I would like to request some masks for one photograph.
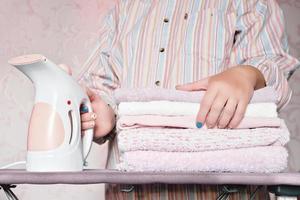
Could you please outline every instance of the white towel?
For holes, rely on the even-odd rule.
[[[175,102],[173,101],[152,101],[148,102],[121,102],[118,107],[118,116],[129,115],[168,115],[178,116],[183,115],[197,115],[200,107],[200,103]],[[252,103],[254,104],[249,104],[246,110],[245,117],[277,117],[277,107],[275,103]]]

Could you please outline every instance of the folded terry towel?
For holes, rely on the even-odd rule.
[[[149,127],[164,128],[168,127],[177,128],[189,128],[193,129],[197,128],[195,123],[196,121],[196,116],[187,115],[179,116],[172,116],[150,115],[127,115],[123,116],[120,116],[117,122],[117,130],[124,130],[138,128]],[[275,118],[259,117],[255,118],[251,117],[245,117],[240,123],[237,127],[237,129],[257,128],[266,127],[270,127],[275,128],[281,125],[281,118]],[[208,129],[205,125],[201,129]]]
[[[184,115],[192,115],[196,116],[200,107],[200,103],[175,102],[173,101],[152,101],[148,102],[121,102],[118,107],[118,116],[129,115],[160,115],[164,116],[169,115],[177,116]],[[249,104],[246,110],[245,117],[277,117],[277,107],[275,103],[255,103],[253,104]]]
[[[190,102],[199,103],[206,91],[192,91],[194,92],[175,90],[176,89],[153,88],[119,88],[114,91],[114,97],[117,103],[123,102],[138,101],[149,101],[164,100],[184,102]],[[264,102],[271,102],[276,103],[277,99],[276,91],[270,87],[266,87],[255,91],[251,100],[251,103]]]
[[[280,128],[268,128],[246,129],[206,129],[208,130],[200,129],[185,129],[163,128],[165,129],[157,128],[143,128],[126,130],[120,131],[117,135],[118,148],[120,152],[135,151],[143,150],[148,151],[159,151],[182,152],[195,152],[215,150],[234,149],[261,146],[284,146],[289,140],[289,131],[284,125]]]
[[[166,171],[170,172],[171,171],[176,172],[180,171],[188,173],[189,172],[240,172],[247,173],[251,172],[256,173],[263,173],[282,172],[287,166],[287,159],[288,155],[286,149],[280,146],[272,146],[270,147],[262,147],[250,148],[234,149],[217,151],[195,152],[168,152],[146,151],[136,151],[126,152],[121,155],[121,161],[117,166],[117,170],[128,171],[153,171],[157,172]]]

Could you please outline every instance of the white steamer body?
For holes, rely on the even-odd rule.
[[[35,54],[13,58],[8,62],[22,72],[33,82],[35,89],[35,101],[33,110],[30,121],[28,133],[26,170],[31,171],[41,172],[56,171],[82,171],[84,164],[91,147],[93,135],[93,129],[85,131],[83,138],[81,137],[80,106],[84,103],[92,112],[90,103],[88,98],[78,83],[67,73],[48,59],[41,55]]]

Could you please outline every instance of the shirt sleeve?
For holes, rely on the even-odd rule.
[[[96,47],[94,51],[83,68],[81,73],[78,78],[78,82],[82,85],[86,86],[100,96],[106,103],[110,104],[115,112],[116,114],[116,104],[113,97],[113,91],[120,86],[120,80],[122,69],[122,64],[119,51],[116,47],[118,35],[118,6],[116,6],[103,20],[102,26],[99,30],[99,38],[97,42]]]
[[[280,109],[288,103],[292,94],[287,81],[287,77],[292,70],[299,64],[298,60],[288,54],[288,48],[287,37],[285,33],[285,27],[283,14],[281,9],[275,0],[241,0],[238,6],[237,12],[236,35],[232,53],[236,64],[243,65],[250,65],[255,67],[261,71],[266,81],[266,85],[272,87],[277,91],[278,99],[278,109]]]

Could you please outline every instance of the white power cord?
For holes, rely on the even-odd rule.
[[[20,161],[12,163],[11,163],[4,166],[0,167],[0,169],[7,169],[14,166],[19,165],[26,164],[26,161]]]

